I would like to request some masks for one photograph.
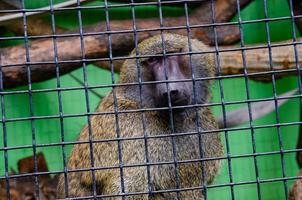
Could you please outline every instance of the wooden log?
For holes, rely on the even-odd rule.
[[[270,63],[269,57],[270,55],[269,48],[265,47],[258,49],[252,49],[253,47],[250,49],[245,50],[245,56],[247,71],[249,73],[263,72],[273,70],[271,71],[291,69],[296,68],[296,62],[295,57],[294,46],[289,43],[292,41],[286,42],[283,42],[284,46],[280,43],[273,44],[271,50],[272,59]],[[244,72],[243,64],[242,51],[235,51],[231,52],[229,51],[227,52],[220,52],[220,60],[222,68],[222,74],[240,74]],[[298,55],[302,50],[302,46],[297,44]],[[230,47],[225,49],[231,49]],[[280,44],[281,46],[277,46]]]
[[[215,11],[215,21],[218,22],[226,22],[231,20],[237,12],[238,11],[237,6],[237,0],[217,0],[214,5]],[[240,8],[242,9],[254,0],[240,0]]]
[[[245,61],[246,67],[243,63],[242,50],[231,51],[227,50],[238,49],[238,47],[234,46],[225,47],[220,49],[219,58],[221,71],[221,75],[227,75],[244,74],[244,69],[249,74],[264,72],[273,72],[279,70],[295,69],[296,65],[295,54],[293,45],[286,45],[291,41],[284,41],[285,46],[278,46],[272,47],[272,60],[271,62],[272,66],[270,65],[269,54],[269,49],[265,47],[259,49],[255,48],[258,45],[252,46],[247,46],[244,54],[245,56]],[[110,61],[100,61],[93,63],[98,66],[107,69],[111,69]],[[257,80],[262,81],[271,81],[271,74],[265,75],[257,75],[257,74],[253,77]],[[115,71],[118,72],[124,60],[114,60],[113,64]],[[274,74],[277,78],[289,75],[293,75],[297,73],[295,70],[291,73],[282,73]],[[297,44],[298,53],[302,52],[302,46]],[[302,62],[300,59],[300,65]]]
[[[28,176],[22,176],[18,178],[14,178],[10,177],[9,180],[9,192],[10,199],[36,199],[35,176],[31,175],[32,176],[26,175]],[[48,172],[47,164],[43,153],[38,153],[35,158],[32,156],[24,158],[18,161],[18,165],[19,173],[17,174],[24,174],[38,172]],[[57,178],[56,176],[52,178],[49,174],[38,175],[39,183],[39,195],[40,199],[54,200],[56,195],[56,190]],[[7,195],[7,183],[5,179],[0,179],[0,200],[4,200],[9,199]],[[16,172],[12,170],[9,175],[12,176],[16,175]],[[35,169],[35,159],[37,163],[37,169]]]
[[[56,65],[52,64],[37,64],[25,65],[26,61],[26,51],[24,45],[20,45],[6,48],[0,50],[0,66],[2,66],[4,88],[10,88],[26,84],[28,83],[27,76],[27,66],[30,66],[31,76],[31,81],[36,82],[46,80],[56,76]],[[56,43],[58,51],[57,53],[59,61],[74,61],[67,64],[59,64],[60,72],[60,76],[75,69],[81,67],[81,61],[75,61],[81,58],[81,51],[80,38],[76,37],[72,37],[67,39],[58,39]],[[54,63],[55,59],[54,50],[54,44],[52,39],[48,39],[44,40],[37,40],[29,44],[29,57],[30,63],[39,62],[50,62]],[[102,41],[101,36],[88,36],[84,38],[85,51],[87,57],[92,57],[99,54],[103,55],[107,53],[107,49],[102,47]],[[6,66],[11,65],[13,66]]]
[[[71,62],[67,63],[63,63],[59,64],[60,72],[60,76],[80,67],[81,63],[82,53],[86,59],[97,58],[105,58],[110,56],[109,40],[108,31],[114,32],[121,31],[121,33],[110,34],[111,40],[111,52],[113,56],[116,56],[128,54],[134,47],[135,40],[133,32],[133,20],[125,20],[123,21],[113,21],[107,26],[106,21],[84,29],[84,33],[100,32],[103,34],[95,35],[83,36],[83,42],[84,46],[82,51],[81,44],[81,40],[79,36],[56,38],[57,51],[57,61]],[[55,60],[54,46],[53,39],[45,39],[35,40],[28,45],[28,58],[26,55],[25,46],[21,45],[17,46],[0,49],[0,66],[2,66],[4,88],[11,88],[21,85],[28,84],[27,71],[27,67],[30,67],[31,75],[31,82],[36,82],[46,80],[56,76],[56,65],[52,64]],[[160,32],[161,27],[158,18],[154,19],[136,19],[136,30],[144,30],[137,33],[138,41],[141,41]],[[239,37],[239,32],[237,26],[222,26],[217,28],[218,35],[217,40],[219,44],[228,44],[237,41]],[[197,25],[210,23],[209,17],[202,17],[205,13],[209,14],[210,5],[208,1],[207,4],[200,7],[193,12],[190,18],[190,24]],[[190,29],[193,37],[201,40],[209,44],[214,43],[213,32],[210,27],[197,27]],[[180,26],[186,27],[186,17],[178,17],[176,18],[164,18],[163,25],[166,28]],[[165,31],[186,35],[188,30],[185,28],[183,29],[173,29]],[[225,9],[216,8],[217,15]],[[150,28],[157,30],[152,32]]]
[[[296,65],[294,53],[294,48],[291,44],[287,46],[278,46],[272,47],[272,69],[271,69],[269,57],[269,52],[268,48],[264,47],[260,49],[254,49],[246,50],[245,53],[246,65],[247,73],[271,72],[288,69],[295,69]],[[27,72],[26,68],[23,64],[25,60],[24,56],[25,52],[24,48],[21,49],[19,45],[15,47],[6,48],[5,51],[1,51],[2,66],[10,64],[8,61],[12,62],[13,66],[2,67],[4,84],[6,88],[10,88],[27,83]],[[238,47],[232,46],[222,49],[219,55],[222,75],[244,74],[243,60],[241,50],[235,51],[222,52],[228,49],[233,49]],[[80,59],[79,52],[81,52],[80,39],[75,37],[64,40],[57,40],[58,58],[59,61],[75,60]],[[34,42],[30,44],[30,57],[32,62],[45,61],[54,62],[53,45],[52,41],[44,40],[45,41]],[[86,36],[84,39],[85,52],[86,58],[94,58],[99,56],[108,57],[108,47],[106,48],[105,36]],[[31,65],[32,80],[33,82],[45,80],[55,76],[55,66],[52,64],[41,64],[37,65]],[[80,60],[69,63],[60,64],[60,75],[64,74],[80,67],[82,62]],[[117,48],[121,46],[130,49],[131,44],[122,41],[129,41],[129,39],[124,37],[133,37],[127,34],[120,37],[113,37],[112,41],[119,40],[121,41],[119,45],[113,48],[115,52],[119,52]],[[115,70],[119,71],[122,61],[114,61],[113,63],[116,68]],[[101,66],[108,69],[110,66],[104,62],[100,62]],[[140,37],[147,38],[152,34],[145,32]],[[297,45],[298,53],[302,51],[302,45]],[[285,76],[291,73],[278,73],[278,76]],[[22,66],[16,66],[16,63],[20,63]],[[294,74],[298,71],[294,70],[291,74]]]
[[[215,15],[214,20],[216,22],[226,22],[230,20],[237,12],[237,0],[214,0]],[[39,18],[41,15],[45,15],[45,12],[41,12],[35,15],[29,15],[27,18],[27,29],[28,35],[34,36],[39,35],[45,35],[52,34],[52,29],[50,25]],[[194,6],[200,6],[190,17],[190,22],[196,25],[199,25],[203,23],[208,24],[212,23],[211,5],[211,1],[204,1],[200,2],[196,1],[190,2],[188,3],[194,3]],[[218,37],[218,43],[231,43],[239,39],[239,32],[237,28],[233,26],[229,26],[227,27],[217,27]],[[11,19],[6,21],[0,19],[0,22],[7,28],[15,33],[23,35],[24,31],[23,18],[19,17],[12,21]],[[201,32],[206,32],[201,35],[204,35],[204,41],[211,44],[215,44],[215,40],[212,28],[206,27],[208,28],[201,28]],[[240,4],[242,8],[249,4],[253,0],[241,0]],[[56,33],[62,33],[66,30],[56,27]],[[182,25],[185,25],[185,18],[181,16]],[[3,3],[2,7],[11,6]],[[221,37],[226,38],[225,40],[222,40]],[[200,16],[204,16],[201,19]],[[158,22],[158,19],[154,20]],[[128,0],[125,1],[128,2]],[[58,7],[58,5],[55,6]],[[166,19],[163,20],[166,21]]]
[[[40,18],[36,18],[32,17],[28,19],[27,20],[27,33],[30,37],[31,36],[50,35],[54,33],[53,32],[51,25],[47,23],[43,20]],[[22,36],[24,35],[24,27],[23,20],[17,20],[13,23],[10,23],[5,26],[4,27],[8,30],[12,31],[12,32]],[[57,34],[66,32],[66,29],[57,27],[55,29],[55,34]]]

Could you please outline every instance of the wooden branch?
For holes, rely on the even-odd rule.
[[[271,70],[269,55],[270,57],[269,49],[265,47],[260,49],[255,49],[245,50],[245,57],[247,69],[247,73],[262,72],[273,70],[275,71],[278,70],[283,70],[287,69],[296,68],[296,62],[295,58],[294,45],[287,45],[285,46],[276,46],[271,48],[272,62],[271,60],[272,68]],[[244,72],[243,66],[242,51],[237,51],[231,52],[220,52],[220,60],[222,68],[222,74],[239,74]],[[297,44],[297,49],[299,55],[302,51],[302,46]],[[226,49],[230,49],[233,47],[225,48]],[[286,41],[285,44],[289,44]],[[282,44],[281,42],[277,44]]]
[[[31,36],[48,35],[54,34],[53,33],[53,31],[51,25],[47,23],[43,20],[41,18],[37,18],[33,17],[28,19],[27,20],[27,34]],[[17,20],[13,23],[10,23],[4,26],[7,29],[19,35],[24,35],[24,25],[22,20]],[[66,32],[67,31],[63,28],[60,28],[56,27],[55,30],[55,34],[58,34]]]
[[[4,88],[10,88],[25,84],[27,84],[27,66],[24,64],[26,60],[26,53],[24,45],[19,45],[17,46],[5,48],[0,50],[0,66],[13,65],[13,66],[2,67],[3,75]],[[38,40],[29,44],[29,58],[31,63],[36,62],[54,62],[55,58],[54,53],[54,44],[51,38],[44,40]],[[67,39],[58,39],[56,43],[58,51],[58,61],[76,60],[80,59],[81,51],[80,38],[76,37],[72,37]],[[91,58],[97,55],[107,56],[108,48],[104,48],[106,39],[100,36],[88,36],[84,38],[85,51],[88,58]],[[46,80],[55,77],[56,67],[54,64],[39,64],[30,66],[31,72],[31,81],[36,82]],[[80,67],[81,67],[82,62],[74,62],[66,64],[60,64],[60,75],[64,74]]]
[[[277,47],[272,47],[272,59],[273,71],[270,67],[269,52],[267,48],[260,49],[246,50],[245,55],[247,70],[248,73],[263,72],[269,72],[278,70],[295,69],[296,66],[293,46],[281,46]],[[25,49],[18,46],[14,47],[6,48],[1,51],[2,66],[4,65],[13,64],[13,66],[2,68],[3,72],[4,86],[9,88],[24,84],[27,84],[27,73],[26,66],[22,65],[24,62]],[[244,71],[241,51],[230,51],[228,52],[221,52],[219,57],[220,61],[222,75],[237,74],[243,74]],[[58,57],[59,61],[73,60],[80,59],[79,52],[81,52],[80,39],[76,37],[57,41]],[[104,57],[108,57],[107,39],[102,36],[86,36],[84,39],[85,52],[86,58]],[[45,40],[43,41],[36,41],[30,44],[30,62],[47,61],[53,62],[54,58],[53,51],[53,43],[49,40]],[[52,64],[42,64],[38,65],[31,65],[32,82],[40,81],[55,77],[55,66]],[[120,44],[112,47],[115,53],[119,51],[118,47],[122,47],[122,49],[131,49],[132,45],[126,42],[133,39],[131,35],[126,34],[119,37],[113,36],[112,40],[115,45],[119,39]],[[64,74],[80,67],[82,63],[73,61],[72,63],[68,63],[60,64],[60,75]],[[116,68],[116,71],[119,71],[122,61],[112,62]],[[141,38],[146,38],[152,35],[152,34],[145,32],[141,34]],[[109,68],[108,62],[101,62],[103,68]],[[297,49],[299,53],[302,52],[302,45],[297,45]],[[278,73],[279,77],[289,75],[289,73]],[[225,49],[231,49],[236,46],[231,46]],[[14,66],[19,62],[22,66]],[[295,70],[292,74],[298,73]]]
[[[14,178],[10,177],[9,186],[9,193],[10,199],[36,199],[35,178],[34,176],[23,176],[18,178]],[[36,156],[37,165],[37,169],[35,171],[35,160],[33,156],[27,157],[18,161],[19,174],[24,174],[38,172],[48,172],[47,164],[43,153],[37,153]],[[58,180],[56,176],[52,178],[49,174],[38,175],[39,181],[39,195],[40,199],[54,200],[56,195],[56,185]],[[5,179],[0,179],[0,200],[5,200],[9,198],[7,195],[7,184]],[[12,170],[10,174],[12,176],[16,175],[16,172]]]
[[[230,20],[237,12],[237,0],[216,0],[214,4],[215,12],[215,22],[226,22]],[[45,12],[41,12],[34,15],[29,15],[27,18],[27,30],[28,34],[33,36],[38,35],[45,35],[52,34],[52,29],[50,24],[46,23],[40,19],[41,15],[45,15]],[[191,18],[194,17],[193,22],[197,21],[197,25],[201,22],[208,23],[208,24],[212,22],[211,7],[211,2],[207,1],[195,2],[189,2],[191,5],[193,3],[195,7],[198,5],[204,9],[199,8],[200,11],[195,13]],[[23,35],[24,31],[23,18],[18,17],[11,21],[9,16],[3,17],[2,21],[0,16],[0,24],[4,25],[7,28],[15,33]],[[227,28],[227,35],[229,40],[239,40],[239,33],[237,28],[233,27],[222,28],[218,27],[218,33],[224,34]],[[210,39],[209,43],[214,44],[215,39],[213,36],[213,30],[209,30],[212,28],[207,28],[206,32],[206,36]],[[242,8],[249,4],[253,0],[241,0],[240,4]],[[62,33],[66,31],[62,28],[56,27],[56,33]],[[60,8],[63,6],[69,6],[73,4],[66,4],[59,4],[54,7],[56,8]],[[3,2],[0,6],[4,8],[11,6]],[[200,18],[201,14],[203,14],[203,18]],[[220,38],[218,38],[218,42],[220,43]],[[125,2],[129,2],[129,0],[125,0]],[[68,1],[72,3],[74,1]],[[220,36],[224,38],[224,35]],[[181,5],[183,6],[183,2]],[[9,17],[8,19],[5,18]]]
[[[24,45],[0,49],[0,66],[3,66],[3,72],[4,88],[10,88],[25,84],[28,84],[26,60],[32,63],[37,63],[54,62],[55,60],[53,39],[34,40],[28,45],[29,55],[27,59]],[[60,75],[67,73],[81,66],[81,62],[75,62],[82,58],[82,50],[80,37],[74,36],[70,37],[59,38],[56,40],[58,61],[73,61],[69,63],[60,64]],[[133,20],[125,20],[123,21],[111,21],[110,26],[110,31],[124,31],[120,33],[111,34],[111,44],[113,56],[116,56],[128,54],[134,47],[135,40],[132,32]],[[101,58],[109,57],[109,40],[107,34],[101,35],[83,36],[84,52],[85,58],[89,59],[94,58]],[[146,31],[137,32],[138,41],[141,41],[149,37],[159,33],[160,26],[158,18],[154,19],[136,19],[136,28],[139,30],[143,29]],[[46,80],[56,76],[56,66],[53,64],[30,64],[31,74],[31,82],[36,82]],[[227,44],[235,42],[239,39],[239,32],[237,26],[224,26],[217,28],[218,37],[217,40],[220,44]],[[210,2],[208,2],[195,10],[190,18],[190,25],[197,25],[211,23],[211,16],[200,17],[210,12]],[[210,27],[199,27],[197,28],[191,28],[191,33],[194,38],[197,38],[209,44],[214,43],[213,32]],[[186,17],[178,17],[176,18],[165,18],[163,26],[166,28],[186,25]],[[107,32],[107,23],[103,22],[91,27],[83,29],[85,33],[97,32]],[[186,35],[187,29],[166,30],[169,32]],[[218,7],[215,12],[219,16],[224,11],[223,7]],[[158,31],[148,31],[144,29],[158,29]],[[131,31],[125,34],[125,30]]]
[[[10,10],[15,8],[15,7],[11,5],[6,3],[7,2],[1,1],[0,2],[0,10]],[[8,15],[6,13],[0,13],[0,16]]]
[[[201,40],[208,44],[215,44],[214,31],[210,25],[212,22],[211,5],[211,1],[203,2],[201,4],[189,17],[190,25],[197,25],[208,24],[208,27],[203,27],[195,28],[194,32],[198,35]],[[214,22],[227,22],[236,14],[237,8],[236,4],[237,0],[217,0],[214,7],[215,9],[215,13]],[[52,34],[52,30],[50,25],[37,18],[41,15],[46,13],[44,12],[39,12],[35,15],[28,15],[27,20],[27,30],[29,35],[35,35]],[[239,40],[239,31],[238,27],[233,25],[234,26],[217,26],[217,42],[220,44],[230,44],[235,42]],[[24,34],[23,18],[17,17],[13,18],[12,22],[10,15],[0,17],[0,24],[5,26],[14,32],[18,34]],[[138,20],[136,25],[138,29],[159,29],[160,27],[158,18],[146,21],[145,23],[143,20]],[[164,27],[186,26],[186,19],[183,15],[182,17],[172,18],[164,18]],[[127,20],[127,25],[123,25],[120,21],[112,21],[111,25],[116,28],[115,24],[121,24],[120,28],[115,30],[131,30],[133,25],[133,20]],[[98,31],[102,32],[105,31],[106,24],[104,22],[96,25],[93,27],[100,27],[100,29],[91,27],[86,29],[92,31]],[[65,29],[56,28],[56,33],[63,33]],[[247,5],[251,0],[244,0],[245,3],[241,3],[243,7]],[[54,7],[62,7],[59,3]],[[184,27],[183,33],[186,33]],[[67,7],[70,4],[66,4]],[[74,32],[79,32],[77,31],[71,31]]]
[[[245,50],[245,61],[246,65],[247,73],[254,73],[275,71],[279,70],[294,69],[296,68],[296,64],[294,48],[291,44],[287,46],[273,47],[272,50],[272,71],[271,69],[269,57],[269,52],[268,48],[255,49]],[[228,49],[230,50],[239,47],[233,46],[221,48],[221,51],[219,55],[219,58],[221,70],[221,74],[225,75],[244,74],[244,70],[242,54],[241,50],[235,51],[231,51],[223,52]],[[255,75],[254,78],[260,81],[271,81],[271,75]],[[102,68],[111,69],[109,61],[101,61],[99,62],[95,62],[96,65]],[[114,71],[118,72],[121,66],[124,61],[122,60],[113,60]],[[275,74],[276,78],[290,75],[294,75],[298,72],[296,71],[290,73],[281,73]],[[298,53],[302,52],[302,46],[297,44],[297,49]],[[302,62],[300,59],[300,65]]]
[[[237,12],[237,0],[217,0],[214,6],[215,6],[215,10],[219,11],[221,12],[216,13],[215,11],[215,21],[220,22],[226,22],[231,20]],[[254,0],[240,0],[240,6],[241,10],[243,8],[253,1]]]

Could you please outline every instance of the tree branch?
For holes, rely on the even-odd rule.
[[[296,69],[296,63],[294,49],[293,45],[283,46],[273,46],[277,44],[272,44],[272,61],[273,69],[270,68],[269,52],[268,48],[264,47],[260,49],[250,49],[245,51],[246,66],[248,74],[262,72],[274,72],[279,70]],[[4,84],[6,88],[10,88],[27,83],[27,73],[26,66],[24,66],[25,54],[25,49],[19,46],[7,48],[1,51],[1,66],[12,64],[11,66],[2,67]],[[80,42],[80,38],[74,37],[67,40],[57,40],[58,58],[59,61],[71,61],[68,63],[59,64],[60,68],[60,75],[81,67],[81,58],[79,55],[81,51]],[[231,51],[223,52],[227,49],[232,49],[237,48],[235,45],[221,49],[219,58],[222,75],[244,74],[244,69],[243,65],[242,54],[240,50],[236,51]],[[108,57],[108,49],[106,46],[107,42],[105,38],[107,36],[84,36],[85,58]],[[48,40],[36,42],[30,43],[30,58],[31,62],[35,62],[44,61],[53,62],[54,58],[53,47],[52,41]],[[31,66],[32,82],[40,81],[55,77],[55,64],[35,64]],[[116,44],[119,39],[120,41],[119,45],[113,47],[114,53],[119,51],[119,47],[123,49],[131,49],[132,44],[125,42],[129,40],[130,35],[127,34],[122,36],[124,38],[112,36],[113,44]],[[123,60],[118,61],[112,61],[116,71],[118,72]],[[275,74],[279,77],[296,74],[297,70],[292,70],[291,74],[287,72]],[[110,68],[109,61],[105,61],[101,62],[96,63],[106,69]],[[152,35],[146,32],[143,32],[140,37],[146,38]],[[298,52],[302,52],[302,45],[297,45]],[[301,60],[299,64],[302,64]],[[20,66],[15,64],[21,64]],[[265,75],[269,77],[271,75]]]
[[[10,88],[26,84],[28,84],[27,75],[27,67],[30,67],[31,73],[31,82],[36,82],[46,80],[56,76],[56,66],[54,63],[56,56],[59,62],[60,76],[82,66],[82,58],[88,59],[101,58],[108,58],[111,52],[113,57],[123,55],[127,55],[134,47],[135,41],[133,28],[133,20],[124,20],[122,21],[113,21],[107,26],[106,22],[102,22],[96,25],[90,27],[84,28],[83,32],[88,34],[83,37],[83,49],[81,46],[81,39],[78,35],[59,37],[56,40],[57,54],[55,56],[53,38],[35,40],[28,45],[28,57],[26,57],[26,52],[24,44],[17,46],[0,49],[0,66],[2,67],[3,75],[4,88]],[[190,29],[192,37],[199,39],[208,44],[216,43],[213,37],[213,28],[209,26],[212,23],[211,6],[211,2],[205,2],[190,15],[189,19],[191,27]],[[136,28],[138,41],[141,41],[160,32],[161,27],[158,18],[153,19],[136,19]],[[217,26],[217,42],[220,44],[229,44],[239,40],[239,31],[237,26]],[[176,33],[178,34],[187,35],[186,17],[164,18],[163,26],[166,32]],[[230,18],[231,14],[225,17],[223,13],[232,7],[234,15],[236,5],[236,1],[232,0],[217,0],[215,4],[215,21],[220,22]],[[109,32],[111,39],[111,50],[109,47]],[[232,2],[232,4],[223,4],[224,1]],[[97,31],[98,35],[91,35]],[[208,26],[200,26],[200,24],[204,24]],[[69,32],[74,34],[74,31]]]

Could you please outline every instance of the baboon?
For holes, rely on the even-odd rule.
[[[86,125],[80,134],[78,141],[94,141],[89,143],[75,144],[68,162],[67,170],[80,170],[67,173],[67,182],[61,174],[58,186],[58,198],[86,196],[92,198],[93,195],[103,195],[104,199],[131,199],[188,199],[192,200],[204,198],[203,186],[212,182],[219,169],[219,159],[208,159],[222,156],[223,152],[217,125],[210,109],[204,106],[198,106],[209,102],[210,96],[210,80],[204,77],[214,77],[215,67],[214,54],[202,53],[208,51],[208,47],[198,40],[191,39],[191,45],[189,49],[188,36],[164,33],[145,40],[139,44],[137,48],[132,51],[131,56],[139,55],[139,59],[129,59],[124,62],[120,75],[120,86],[114,88],[101,102],[97,111],[106,113],[91,117],[91,126]],[[187,54],[190,50],[194,52],[191,57]],[[151,81],[166,81],[160,83]],[[145,84],[138,84],[141,80]],[[143,108],[145,111],[136,111]],[[195,76],[194,82],[191,75]]]

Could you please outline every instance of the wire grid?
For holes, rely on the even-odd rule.
[[[3,73],[0,69],[1,104],[3,135],[3,146],[0,150],[4,152],[5,175],[1,179],[6,179],[6,186],[7,198],[10,199],[10,179],[20,177],[35,176],[35,194],[39,200],[39,175],[64,173],[66,197],[68,197],[68,183],[67,179],[68,173],[74,172],[91,171],[93,175],[93,191],[92,196],[75,198],[83,199],[121,196],[123,200],[126,196],[146,194],[151,199],[152,194],[170,192],[176,192],[179,200],[181,191],[203,189],[204,199],[208,199],[207,190],[211,188],[230,187],[231,193],[231,199],[235,199],[234,186],[256,183],[258,199],[262,199],[260,183],[277,182],[282,181],[284,188],[284,196],[287,197],[289,188],[288,181],[302,177],[291,177],[287,176],[285,168],[284,154],[298,152],[299,149],[284,150],[281,130],[281,126],[300,125],[302,122],[293,122],[281,123],[278,108],[278,100],[287,98],[292,99],[301,97],[302,92],[298,51],[296,45],[302,44],[297,41],[295,26],[295,19],[292,1],[290,1],[290,17],[268,18],[267,0],[263,0],[264,6],[265,18],[254,20],[241,20],[240,0],[237,0],[238,21],[232,22],[216,23],[214,16],[214,0],[211,0],[211,9],[212,23],[207,24],[189,25],[188,2],[199,2],[195,0],[185,1],[180,0],[161,2],[136,3],[132,0],[130,4],[119,4],[109,5],[107,0],[104,1],[104,6],[93,6],[85,7],[78,1],[76,7],[60,8],[53,9],[54,1],[50,0],[50,9],[47,11],[51,13],[52,35],[28,36],[27,31],[27,18],[25,14],[29,12],[39,11],[39,9],[26,9],[22,0],[23,8],[18,10],[1,10],[0,13],[23,13],[24,36],[0,37],[0,41],[5,40],[23,39],[26,52],[26,66],[28,81],[28,90],[7,91],[3,89]],[[191,132],[175,133],[173,120],[169,120],[173,134],[152,136],[147,135],[144,112],[152,110],[161,110],[168,109],[170,118],[173,119],[172,107],[169,92],[168,94],[169,104],[168,108],[142,108],[142,85],[165,83],[168,89],[170,82],[193,81],[194,101],[196,103],[196,96],[195,81],[218,80],[221,102],[215,103],[196,104],[184,106],[177,106],[177,108],[191,108],[221,106],[224,119],[224,123],[226,128],[226,106],[246,103],[248,106],[249,122],[248,126],[201,131],[198,127],[200,122],[196,120],[196,130]],[[191,55],[205,53],[215,53],[217,72],[217,77],[196,78],[193,72],[191,78],[182,80],[142,82],[139,58],[149,56],[139,56],[138,50],[135,56],[113,56],[112,47],[112,34],[133,33],[135,40],[135,48],[138,44],[138,34],[148,31],[160,31],[163,41],[164,37],[163,30],[187,29],[189,53],[167,53],[163,42],[163,56],[176,55],[189,55],[191,68]],[[180,188],[177,166],[181,163],[201,162],[203,169],[205,160],[227,160],[229,182],[221,184],[203,184],[199,187],[189,188]],[[113,60],[125,60],[125,58],[136,59],[139,80],[140,96],[140,109],[136,110],[119,111],[117,107],[117,100],[115,92],[115,87],[137,85],[137,83],[117,83],[114,74]],[[8,151],[26,148],[33,149],[36,173],[9,175]],[[61,146],[62,150],[63,163],[64,169],[61,171],[37,172],[37,147]],[[150,166],[171,164],[175,165],[176,188],[172,189],[156,191],[152,190],[150,179]],[[96,182],[94,172],[98,170],[111,169],[120,169],[121,190],[119,195],[105,195],[97,194]],[[113,167],[94,167],[93,143],[109,142],[115,140],[118,144],[119,166]],[[199,135],[200,149],[200,159],[181,161],[176,160],[174,136],[195,135]],[[123,172],[124,168],[146,166],[148,178],[148,191],[135,193],[125,193]],[[56,68],[56,88],[46,89],[32,89],[31,72],[30,65],[55,64]],[[172,137],[174,161],[168,162],[150,163],[148,156],[148,139],[157,138],[166,138]],[[61,141],[56,143],[36,144],[36,138],[35,121],[42,119],[60,119]],[[114,114],[116,121],[116,139],[101,140],[92,138],[92,131],[90,118],[95,115],[107,115]],[[7,133],[6,124],[19,121],[31,121],[32,145],[12,146],[7,146]],[[65,146],[88,143],[90,148],[91,168],[84,169],[67,170],[67,164],[68,159]],[[57,92],[59,105],[59,115],[43,116],[34,116],[34,110],[35,106],[33,101],[32,94],[45,92]],[[29,39],[53,38],[55,60],[51,62],[30,62]],[[142,113],[142,122],[144,135],[141,137],[121,138],[118,120],[120,113],[133,113],[135,112]],[[94,112],[90,110],[89,91],[95,89],[112,87],[115,108],[113,112]],[[207,134],[220,131],[225,137],[225,156],[212,158],[203,158],[203,151],[201,143],[201,134]],[[13,94],[29,94],[30,117],[7,118],[5,108],[5,96]],[[65,141],[64,120],[73,117],[86,117],[89,129],[89,141]],[[146,164],[123,164],[121,145],[122,141],[144,139]],[[274,100],[276,111],[276,123],[268,125],[254,125],[250,103]],[[78,36],[81,41],[81,60],[59,61],[56,38]],[[191,52],[191,29],[212,27],[214,31],[215,44],[214,49],[207,52]],[[83,38],[90,35],[104,35],[108,37],[109,48],[109,58],[85,58],[85,49]],[[270,68],[269,72],[248,73],[245,55],[245,50],[257,49],[268,48],[269,52]],[[112,83],[92,86],[88,85],[87,62],[110,61]],[[62,87],[60,81],[60,64],[81,62],[83,66],[83,75],[84,85],[80,87]],[[106,32],[83,32],[81,11],[85,9],[104,9],[106,17]],[[86,114],[63,114],[62,91],[84,90],[85,94]],[[157,5],[159,13],[160,28],[148,29],[137,29],[135,6]],[[278,178],[260,179],[257,157],[264,155],[281,155],[282,177]],[[250,130],[252,139],[252,154],[230,155],[229,131]],[[296,69],[273,70],[272,55],[272,48],[280,46],[293,46],[295,51]],[[279,150],[261,153],[257,153],[255,135],[255,129],[270,128],[277,127]],[[249,76],[268,75],[272,76],[273,98],[250,99]],[[66,10],[77,10],[79,25],[79,33],[72,33],[56,34],[55,11],[62,11]],[[243,65],[244,69],[243,74],[233,75],[222,75],[219,56],[223,52],[241,50]],[[298,72],[298,82],[300,94],[281,98],[277,96],[276,87],[276,74]],[[114,31],[110,30],[109,8],[127,7],[131,5],[131,11],[133,24],[131,30]],[[252,181],[236,182],[233,177],[232,159],[253,157],[256,179]],[[221,26],[230,26],[237,25],[240,31],[240,47],[221,50],[218,45],[216,27]],[[251,47],[245,47],[242,25],[265,22],[267,43]],[[292,42],[287,42],[280,44],[271,44],[269,21],[292,20]],[[168,5],[174,3],[182,3],[184,8],[186,20],[186,26],[164,27],[163,23],[165,19],[162,12],[162,5]],[[237,78],[244,78],[246,90],[246,100],[226,102],[222,79]],[[0,68],[15,66],[24,64],[0,65]],[[205,179],[206,174],[202,172],[202,178]],[[164,73],[167,79],[167,72]]]

